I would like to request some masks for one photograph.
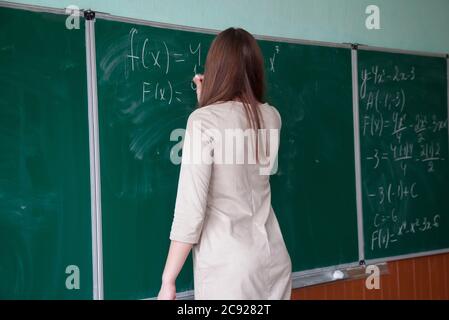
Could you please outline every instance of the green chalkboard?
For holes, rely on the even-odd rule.
[[[214,36],[209,34],[175,30],[96,19],[96,37],[100,136],[105,298],[143,298],[157,296],[169,243],[169,232],[173,215],[179,170],[179,165],[172,163],[171,158],[177,155],[176,147],[180,141],[175,131],[174,139],[169,139],[174,129],[185,129],[187,118],[196,105],[196,97],[191,81],[193,74],[202,72],[208,48]],[[265,58],[269,91],[267,100],[278,108],[283,119],[278,174],[272,177],[273,206],[279,219],[286,243],[292,258],[294,272],[358,261],[353,137],[351,62],[350,49],[260,41]],[[185,291],[193,288],[192,270],[189,260],[177,283],[177,291]]]
[[[449,248],[449,184],[447,64],[444,58],[361,50],[358,54],[359,95],[363,213],[363,220],[366,258],[371,259],[382,258]]]
[[[205,51],[213,37],[176,31],[141,27],[122,23],[96,20],[96,36],[100,138],[103,228],[104,278],[105,298],[144,298],[157,295],[169,243],[168,235],[176,197],[179,167],[170,161],[171,149],[178,141],[170,141],[170,134],[174,128],[184,128],[189,114],[196,102],[190,83],[196,66],[198,73],[202,70]],[[190,290],[193,285],[191,260],[179,278],[178,291]],[[142,61],[142,49],[145,43],[145,54]],[[170,53],[167,59],[167,49]]]
[[[279,109],[283,120],[279,158],[279,172],[271,178],[273,207],[279,218],[285,240],[292,258],[294,272],[353,262],[358,260],[356,201],[355,194],[354,152],[352,105],[351,54],[350,49],[260,41],[260,45],[266,59],[268,83],[268,100]]]
[[[89,163],[85,46],[83,25],[78,31],[65,29],[65,16],[24,11],[0,7],[0,259],[0,299],[92,299],[92,277]],[[79,289],[68,290],[66,286],[66,267],[75,265],[79,271]]]

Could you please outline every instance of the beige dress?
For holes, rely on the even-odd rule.
[[[182,160],[174,215],[170,235],[171,240],[194,244],[192,251],[194,276],[194,299],[291,299],[291,261],[283,239],[279,225],[271,204],[271,194],[268,174],[261,174],[261,164],[275,168],[273,162],[263,158],[267,150],[275,150],[270,153],[270,159],[277,155],[281,120],[278,110],[266,103],[259,105],[264,123],[263,127],[277,133],[275,140],[271,138],[259,139],[259,154],[263,154],[258,165],[250,161],[255,154],[254,149],[249,148],[251,138],[245,139],[244,148],[238,148],[239,144],[234,142],[234,162],[225,159],[230,150],[223,148],[227,130],[233,133],[247,129],[247,122],[242,102],[229,101],[197,109],[189,116],[183,146]],[[188,138],[195,135],[194,132],[201,132],[201,140]],[[195,159],[200,149],[203,156]],[[241,160],[242,151],[245,156],[243,164]]]

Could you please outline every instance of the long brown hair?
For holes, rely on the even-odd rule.
[[[251,34],[244,30],[239,28],[228,28],[217,35],[210,48],[207,57],[205,67],[204,77],[201,94],[199,102],[199,107],[205,106],[222,101],[228,101],[238,99],[243,103],[249,126],[257,131],[264,124],[259,109],[259,103],[264,103],[265,87],[264,61],[260,48],[255,39]]]

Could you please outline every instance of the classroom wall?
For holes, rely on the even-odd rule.
[[[445,0],[284,0],[231,0],[221,1],[199,0],[133,0],[18,0],[14,2],[61,8],[72,4],[82,8],[86,8],[121,16],[220,30],[232,26],[243,27],[256,34],[325,41],[341,43],[348,42],[395,48],[449,53],[449,20],[447,16],[449,9],[449,1]],[[378,5],[380,9],[381,30],[368,30],[365,26],[365,8],[370,4]]]
[[[292,299],[297,300],[322,300],[327,299],[331,300],[340,299],[350,300],[357,299],[369,300],[382,299],[420,299],[449,300],[449,254],[443,254],[404,260],[388,263],[389,273],[381,276],[380,285],[380,290],[367,290],[365,286],[365,279],[340,281],[331,284],[327,284],[293,290]]]

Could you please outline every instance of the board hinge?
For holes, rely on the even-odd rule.
[[[94,20],[95,18],[95,11],[89,10],[85,10],[84,13],[84,18],[89,21],[90,20]]]

